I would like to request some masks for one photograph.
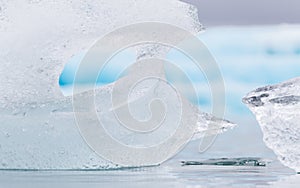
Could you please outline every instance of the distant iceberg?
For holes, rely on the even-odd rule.
[[[272,149],[278,157],[279,160],[285,165],[299,172],[300,170],[300,77],[275,85],[271,85],[259,88],[251,92],[245,97],[244,96],[243,101],[256,116],[257,120],[259,123],[263,132],[264,137],[264,141],[268,147]]]

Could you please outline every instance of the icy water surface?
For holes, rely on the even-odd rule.
[[[300,174],[296,174],[276,161],[268,162],[266,166],[262,166],[248,165],[244,166],[218,165],[183,165],[176,159],[161,166],[112,170],[107,171],[85,170],[44,171],[6,170],[0,171],[0,187],[21,187],[25,188],[38,187],[122,187],[197,187],[226,187],[230,186],[243,187],[297,187],[300,183]],[[225,159],[231,161],[236,159]],[[213,159],[219,161],[222,159]]]

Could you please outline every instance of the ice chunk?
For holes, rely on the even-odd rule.
[[[181,162],[183,166],[190,165],[206,165],[225,166],[266,166],[266,161],[260,158],[252,157],[246,157],[242,158],[221,158],[211,159],[200,161],[183,161]]]
[[[0,106],[21,102],[27,103],[41,101],[62,99],[63,97],[58,85],[58,79],[65,63],[75,54],[83,50],[88,49],[93,42],[103,35],[117,28],[127,25],[140,22],[148,21],[169,23],[183,28],[193,33],[201,31],[202,27],[198,20],[197,11],[192,5],[174,0],[167,0],[160,2],[154,1],[118,0],[80,1],[82,0],[66,1],[55,0],[51,1],[36,1],[22,0],[17,2],[4,0],[0,2],[0,58]],[[158,48],[150,47],[144,48],[138,48],[138,57],[145,56],[149,54],[157,53]]]
[[[58,79],[64,65],[71,56],[87,49],[99,37],[114,29],[126,25],[146,21],[162,22],[177,25],[195,34],[203,29],[197,18],[197,10],[191,5],[176,0],[152,1],[120,0],[79,1],[81,0],[65,1],[56,0],[48,1],[31,1],[27,0],[17,1],[1,0],[0,5],[0,65],[0,169],[98,169],[117,168],[118,166],[99,157],[88,147],[80,135],[76,126],[72,105],[71,98],[63,96],[58,85]],[[137,59],[165,55],[166,49],[156,46],[146,45],[137,49]],[[213,121],[208,114],[199,113],[203,121],[199,122],[199,132],[204,131],[207,121]],[[109,92],[110,85],[106,89],[102,88],[101,92]],[[225,122],[223,127],[231,126],[232,124]],[[211,132],[221,131],[213,129]]]
[[[256,118],[260,125],[263,132],[264,137],[263,139],[267,146],[273,150],[283,164],[299,172],[300,170],[300,99],[300,78],[295,78],[279,84],[262,87],[250,92],[247,96],[243,98],[243,101],[256,116]]]

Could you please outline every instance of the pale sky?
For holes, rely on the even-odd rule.
[[[215,25],[251,25],[270,24],[293,23],[300,23],[300,0],[181,0],[193,4],[198,8],[200,21],[206,26]]]

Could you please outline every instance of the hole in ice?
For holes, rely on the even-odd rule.
[[[92,89],[94,85],[99,86],[111,83],[115,81],[120,77],[123,76],[123,70],[135,62],[135,52],[131,49],[127,49],[115,54],[103,67],[95,84],[93,80],[95,75],[91,75],[91,73],[96,71],[91,71],[94,67],[88,67],[84,65],[80,65],[80,64],[84,57],[87,51],[83,51],[76,55],[71,58],[67,63],[64,68],[59,78],[59,85],[63,94],[66,96],[72,95],[72,88],[74,84],[74,80],[76,75],[76,73],[79,67],[83,69],[87,73],[82,76],[77,76],[76,84],[80,85],[83,87],[89,87]]]
[[[86,89],[90,89],[94,88],[95,84],[98,86],[105,85],[111,83],[115,81],[128,73],[122,72],[131,65],[136,62],[136,49],[132,47],[124,50],[120,51],[112,56],[110,60],[103,66],[96,83],[92,81],[95,75],[91,74],[93,71],[96,75],[94,68],[82,65],[81,67],[87,73],[82,76],[77,76],[76,84],[80,85]],[[192,98],[189,91],[184,91],[183,95],[193,103],[201,106],[204,110],[209,111],[212,103],[211,95],[209,86],[206,78],[202,71],[197,67],[191,59],[177,49],[173,49],[169,51],[166,57],[166,61],[173,63],[177,66],[188,76],[196,91],[198,98]],[[71,58],[66,64],[59,78],[59,85],[63,94],[66,96],[72,95],[72,90],[76,73],[86,53],[86,51],[82,51],[76,55]],[[166,71],[166,79],[172,84],[181,82],[177,75],[165,69]]]

